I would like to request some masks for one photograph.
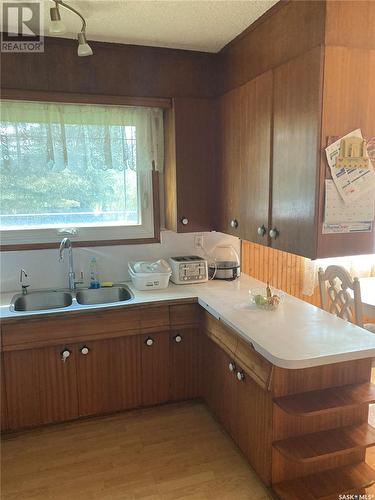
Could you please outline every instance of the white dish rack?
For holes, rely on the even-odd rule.
[[[161,259],[157,261],[141,261],[135,262],[133,261],[128,263],[128,268],[131,279],[134,286],[137,290],[144,291],[152,289],[164,289],[168,287],[169,282],[172,272],[171,268],[165,260]]]

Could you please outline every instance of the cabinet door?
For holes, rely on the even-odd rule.
[[[76,368],[76,354],[71,346],[53,346],[40,349],[37,349],[38,363],[40,403],[41,419],[42,423],[49,423],[69,420],[78,417],[77,377]],[[65,356],[69,353],[69,356]]]
[[[170,396],[169,385],[170,366],[169,363],[169,332],[163,332],[159,333],[153,333],[149,335],[144,335],[140,337],[141,347],[141,363],[142,397],[142,405],[153,405],[168,401]]]
[[[271,70],[247,83],[243,88],[240,121],[240,137],[241,145],[240,150],[241,154],[240,163],[241,167],[239,196],[240,202],[240,216],[239,236],[243,239],[268,245],[270,182],[272,99],[272,90],[273,76]]]
[[[94,341],[74,345],[77,358],[77,369],[79,412],[80,416],[106,413],[140,406],[141,383],[140,372],[140,355],[139,338],[135,336],[125,337]]]
[[[228,355],[212,341],[205,337],[203,341],[202,380],[203,396],[209,408],[226,430],[233,438],[236,434],[236,415],[237,387],[235,366],[233,366],[233,371],[231,371],[229,366],[232,361]]]
[[[5,381],[4,368],[4,364],[3,353],[1,353],[1,365],[0,369],[1,377],[1,381],[0,408],[1,412],[0,417],[1,417],[0,426],[0,431],[4,431],[8,429],[7,406],[6,396]]]
[[[312,258],[316,257],[316,242],[317,230],[315,217],[316,211],[317,174],[321,113],[322,63],[322,49],[318,47],[308,53],[290,61],[276,69],[274,73],[274,115],[272,205],[272,226],[274,230],[272,244],[274,248]]]
[[[170,397],[172,401],[191,399],[197,397],[199,393],[198,388],[199,367],[198,350],[198,330],[194,328],[170,332]]]
[[[77,417],[77,395],[75,359],[73,354],[66,358],[65,363],[62,359],[61,353],[64,349],[72,352],[71,348],[63,346],[7,352],[4,353],[4,365],[6,392],[8,428],[13,429],[34,426],[46,423],[62,421]]]
[[[234,438],[239,447],[251,465],[268,485],[271,477],[272,430],[272,401],[268,393],[259,386],[247,375],[243,374],[244,377],[242,381],[237,380],[236,434]],[[242,373],[241,368],[236,369]]]
[[[173,108],[166,112],[165,129],[166,144],[165,151],[165,187],[166,227],[177,232],[209,231],[214,228],[213,213],[213,202],[215,194],[216,142],[216,129],[217,125],[216,112],[216,102],[212,99],[182,98],[174,98],[173,103]]]
[[[218,223],[218,229],[222,232],[239,236],[242,225],[240,210],[241,204],[240,196],[241,176],[241,154],[240,147],[241,125],[241,110],[243,89],[239,88],[232,91],[221,97],[219,103],[219,120],[220,130],[219,134],[220,156],[220,174],[218,180],[218,195],[217,199]]]

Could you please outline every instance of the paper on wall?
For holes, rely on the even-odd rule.
[[[369,168],[363,169],[357,168],[347,169],[343,167],[341,168],[335,168],[336,160],[340,151],[341,139],[351,136],[362,138],[362,134],[360,129],[358,129],[340,138],[328,146],[325,150],[332,177],[339,193],[345,203],[350,203],[366,193],[375,191],[375,172],[370,157]]]
[[[375,195],[374,191],[369,191],[356,200],[354,200],[349,204],[345,204],[340,195],[335,185],[333,180],[325,179],[325,203],[324,222],[328,224],[338,224],[343,222],[347,223],[352,222],[369,222],[374,220],[374,201]]]

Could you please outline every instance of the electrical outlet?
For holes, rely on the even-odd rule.
[[[202,249],[203,247],[203,234],[197,234],[196,233],[194,241],[196,250],[197,249]]]

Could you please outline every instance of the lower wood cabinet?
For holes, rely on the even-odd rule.
[[[142,343],[141,350],[141,365],[142,405],[153,405],[169,401],[169,331],[143,335],[141,338]]]
[[[199,396],[199,348],[198,344],[199,340],[199,330],[196,328],[188,328],[190,329],[177,330],[170,332],[169,336],[170,340],[169,348],[170,358],[170,400],[174,401],[191,399]]]
[[[271,431],[272,427],[271,414],[272,401],[268,393],[249,377],[243,370],[225,351],[203,334],[202,343],[202,395],[211,411],[243,452],[249,462],[266,483],[270,483],[271,444],[272,440]]]
[[[1,352],[1,364],[0,369],[1,373],[0,398],[0,428],[7,431],[8,427],[7,407],[6,400],[6,392],[4,372],[4,362],[3,355]]]
[[[112,412],[140,406],[141,402],[141,352],[139,336],[133,335],[129,336],[81,343],[74,346],[77,369],[78,407],[80,416]]]
[[[7,415],[7,423],[9,430],[72,419],[78,416],[78,406],[75,359],[71,354],[73,349],[65,346],[50,347],[7,352],[3,353],[4,359],[3,365],[4,369]],[[62,351],[68,352],[69,356],[62,360]]]
[[[51,333],[46,333],[44,338],[38,338],[34,348],[32,342],[33,334],[47,329],[45,322],[50,326],[50,319],[31,322],[26,349],[21,345],[26,329],[25,322],[20,323],[19,330],[12,324],[8,332],[6,349],[2,354],[1,377],[1,428],[13,430],[56,422],[61,422],[90,415],[97,415],[139,407],[199,397],[199,327],[194,325],[197,321],[195,304],[176,306],[166,318],[171,318],[172,327],[147,334],[136,331],[108,330],[104,337],[93,340],[84,332],[82,341],[69,332],[70,338],[74,338],[74,342],[64,344],[39,346],[42,342],[51,343]],[[102,332],[105,328],[105,324],[101,319],[96,328]],[[154,316],[147,314],[148,321]],[[73,330],[74,322],[68,324]]]
[[[147,335],[143,335],[141,348],[142,356],[142,376],[142,405],[153,405],[164,402],[191,399],[199,396],[198,379],[199,381],[199,373],[198,328],[187,328],[183,329]]]

